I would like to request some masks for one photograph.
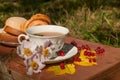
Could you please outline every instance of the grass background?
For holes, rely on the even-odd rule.
[[[70,36],[76,38],[90,41],[107,45],[115,47],[120,47],[120,5],[120,0],[0,0],[0,27],[4,27],[5,21],[8,18],[12,16],[21,16],[26,18],[27,19],[28,19],[33,15],[37,13],[41,13],[45,14],[49,16],[52,22],[52,24],[61,25],[66,27],[70,29]]]

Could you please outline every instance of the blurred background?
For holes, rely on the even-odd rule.
[[[8,18],[12,16],[19,16],[24,17],[27,19],[28,19],[33,15],[37,13],[41,13],[49,16],[52,22],[51,24],[61,25],[66,27],[70,29],[70,33],[69,36],[80,39],[87,40],[93,42],[99,43],[115,47],[120,47],[120,0],[0,0],[0,26],[1,28],[4,27],[5,21]]]

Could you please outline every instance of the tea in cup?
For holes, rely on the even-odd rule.
[[[66,28],[61,26],[53,25],[41,25],[39,26],[35,26],[31,27],[26,30],[26,35],[24,34],[20,34],[18,37],[18,42],[22,45],[24,45],[27,40],[29,40],[29,42],[35,44],[33,45],[37,47],[33,49],[35,50],[34,51],[38,52],[44,55],[45,56],[49,57],[50,58],[56,57],[57,55],[56,53],[60,50],[61,50],[64,44],[64,38],[69,32],[70,31]],[[22,41],[21,40],[22,36],[23,38],[24,36],[25,40],[24,42]]]

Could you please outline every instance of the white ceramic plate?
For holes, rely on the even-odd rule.
[[[49,64],[56,63],[66,60],[72,57],[77,54],[78,50],[77,47],[73,46],[72,47],[71,49],[66,49],[68,50],[66,54],[64,55],[66,56],[59,56],[53,59],[51,59],[47,61],[45,61],[45,64]],[[63,49],[65,50],[68,46],[69,48],[70,44],[66,44],[68,45]]]
[[[11,42],[1,41],[0,39],[0,44],[2,44],[8,46],[16,47],[16,46],[20,44],[18,43]],[[1,27],[0,29],[0,33],[2,33],[3,29]]]

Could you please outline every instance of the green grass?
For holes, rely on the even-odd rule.
[[[48,15],[50,18],[52,22],[52,24],[61,25],[66,27],[70,29],[70,31],[69,35],[76,38],[86,40],[103,44],[116,47],[120,47],[120,8],[119,9],[120,1],[118,0],[91,0],[93,1],[89,0],[15,0],[1,0],[0,3],[0,27],[3,27],[7,18],[13,16],[22,16],[28,19],[34,14],[38,13],[42,13]]]

